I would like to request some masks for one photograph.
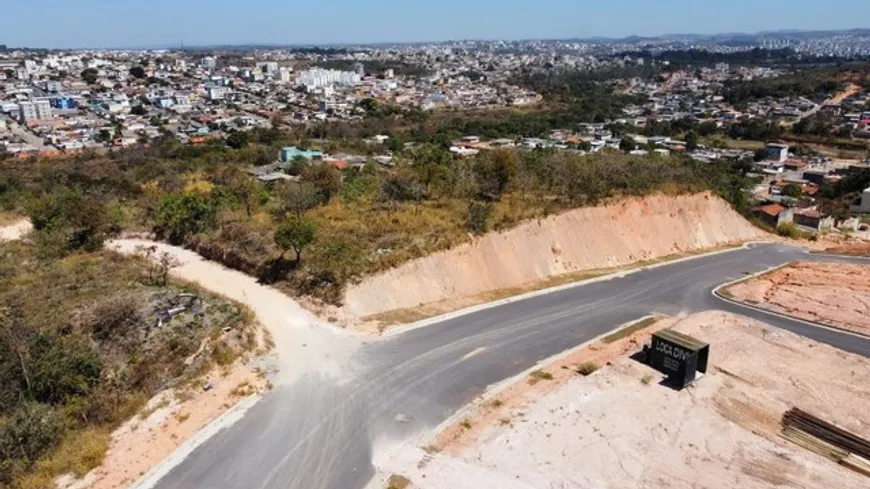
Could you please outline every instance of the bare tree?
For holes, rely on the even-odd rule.
[[[20,310],[14,304],[10,307],[8,306],[0,308],[0,334],[11,350],[17,358],[28,392],[31,390],[31,383],[26,364],[29,353],[27,337],[27,333],[24,329]]]
[[[181,262],[173,255],[166,251],[158,252],[156,244],[148,247],[141,247],[136,251],[147,260],[149,265],[146,283],[154,286],[163,287],[168,284],[168,276],[171,270],[181,265]]]

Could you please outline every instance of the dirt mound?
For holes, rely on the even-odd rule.
[[[361,317],[448,299],[468,296],[492,290],[525,285],[563,274],[586,270],[611,267],[763,237],[763,233],[748,223],[722,200],[707,193],[679,196],[654,196],[626,199],[610,205],[578,209],[537,221],[527,223],[505,232],[488,234],[471,243],[412,262],[368,278],[345,292],[345,311]]]

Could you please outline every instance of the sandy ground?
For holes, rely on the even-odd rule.
[[[678,320],[675,328],[711,343],[711,369],[691,388],[678,392],[658,384],[661,374],[624,356],[586,377],[576,375],[544,396],[536,396],[521,406],[511,406],[496,425],[487,422],[472,445],[442,452],[435,447],[410,446],[378,457],[376,462],[383,474],[401,474],[423,489],[627,488],[662,489],[718,488],[769,489],[782,486],[816,489],[869,487],[867,478],[792,444],[778,435],[781,413],[796,405],[862,436],[870,436],[870,421],[865,414],[870,397],[870,361],[741,317],[710,311]]]
[[[23,219],[11,224],[0,226],[0,241],[11,241],[19,239],[30,232],[33,228],[29,220]]]
[[[271,333],[280,364],[280,376],[276,382],[290,382],[305,372],[318,371],[337,376],[347,375],[347,362],[360,341],[350,333],[330,325],[312,314],[290,298],[277,290],[260,284],[252,277],[204,259],[192,251],[162,243],[139,239],[122,239],[109,242],[106,247],[126,253],[135,253],[143,247],[157,246],[159,252],[171,253],[181,265],[171,270],[173,276],[202,285],[206,289],[244,304],[252,309],[260,322]]]
[[[244,398],[260,394],[269,388],[268,381],[246,362],[238,362],[225,371],[215,370],[206,377],[211,387],[207,392],[198,384],[183,390],[171,389],[163,392],[151,400],[142,413],[128,421],[113,433],[110,447],[102,464],[79,481],[61,480],[60,489],[115,489],[125,487],[137,479],[170,454],[185,441]]]
[[[800,262],[727,288],[727,292],[735,298],[779,312],[853,331],[870,335],[870,282],[866,279],[870,269],[870,262],[866,265],[838,263],[822,263]]]
[[[610,205],[578,209],[537,221],[529,222],[502,233],[490,233],[470,243],[405,264],[389,271],[366,278],[346,291],[344,312],[352,316],[363,317],[398,309],[417,307],[423,304],[472,296],[494,290],[517,287],[556,276],[587,270],[616,267],[635,262],[760,238],[765,235],[732,210],[725,201],[706,193],[676,197],[660,195],[634,199],[625,199]]]
[[[859,86],[853,83],[851,83],[846,89],[841,92],[837,94],[826,102],[826,104],[839,104],[848,98],[862,91],[862,87]]]

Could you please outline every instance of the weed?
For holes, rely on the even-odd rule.
[[[466,430],[471,429],[472,425],[471,421],[470,420],[466,418],[460,424],[461,427]]]
[[[180,413],[176,415],[176,418],[179,424],[186,422],[190,417],[190,413]]]
[[[387,489],[405,489],[409,486],[411,481],[406,477],[394,474],[390,476],[387,482]]]
[[[496,399],[491,402],[491,406],[496,409],[501,407],[502,405],[503,407],[503,401],[499,400],[500,399]]]
[[[535,380],[548,380],[548,381],[553,379],[553,375],[551,373],[541,370],[537,370],[530,373],[530,377]]]
[[[590,375],[599,369],[600,367],[596,362],[587,361],[577,366],[575,370],[577,373],[583,376],[587,376]]]
[[[504,417],[506,418],[501,418],[499,421],[502,426],[505,426],[510,424],[512,419]]]
[[[642,377],[641,382],[644,385],[648,385],[652,382],[653,378],[653,376],[649,374],[647,374]]]

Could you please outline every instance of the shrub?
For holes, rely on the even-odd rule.
[[[779,224],[776,230],[778,235],[792,239],[800,239],[805,236],[803,232],[802,232],[794,222],[785,222]]]
[[[577,366],[575,371],[582,376],[586,376],[590,375],[599,369],[600,367],[596,362],[587,361]]]
[[[492,205],[488,203],[476,201],[474,201],[469,204],[467,221],[466,225],[469,231],[477,234],[481,234],[486,232],[488,228],[488,220],[492,213]]]

